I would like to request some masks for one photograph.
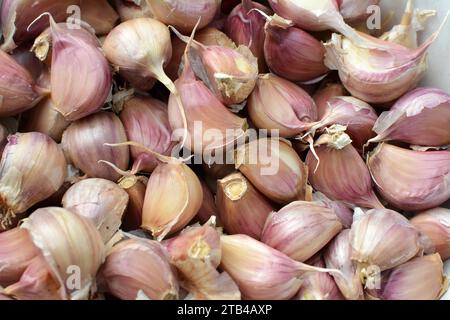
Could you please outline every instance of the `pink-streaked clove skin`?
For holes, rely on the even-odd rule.
[[[228,36],[238,45],[244,45],[249,47],[253,54],[258,60],[259,73],[267,71],[267,67],[264,55],[264,44],[265,36],[264,27],[266,23],[265,18],[257,12],[251,10],[256,8],[269,15],[272,13],[270,9],[264,5],[250,0],[242,0],[242,2],[235,7],[228,16],[225,27],[225,30]]]
[[[358,265],[362,278],[367,278],[371,276],[370,271],[371,267],[376,268],[379,272],[393,268],[402,264],[419,254],[421,254],[420,237],[419,231],[401,214],[391,210],[385,209],[374,209],[368,211],[353,222],[349,235],[351,247],[353,249],[351,257]]]
[[[167,105],[160,101],[149,97],[140,97],[136,96],[126,101],[119,116],[125,129],[129,141],[133,141],[139,143],[148,148],[160,154],[169,156],[175,143],[172,139],[172,133],[168,117]],[[150,155],[137,147],[130,147],[131,155],[136,171],[152,172],[158,164],[157,160],[154,156]]]
[[[438,147],[444,145],[450,144],[450,128],[448,124],[450,123],[450,95],[440,89],[432,88],[418,88],[405,95],[394,104],[390,111],[386,111],[381,114],[373,129],[378,135],[368,142],[377,142],[394,140],[408,143],[413,145]]]
[[[326,273],[308,273],[303,276],[303,282],[301,287],[299,291],[294,298],[296,300],[344,300],[344,298],[337,286],[335,281],[331,275]],[[325,268],[325,264],[323,258],[320,256],[315,256],[306,263],[321,268]]]
[[[146,190],[148,181],[148,178],[141,176],[129,176],[121,179],[118,183],[120,187],[126,191],[129,197],[128,205],[123,217],[121,229],[125,231],[131,231],[139,229],[142,224],[142,213],[144,205],[145,195]]]
[[[139,291],[142,290],[145,295],[153,300],[172,300],[178,298],[179,290],[178,280],[176,274],[170,265],[168,254],[162,245],[155,241],[144,239],[129,239],[116,244],[108,254],[105,261],[100,270],[98,276],[100,288],[123,300],[136,300]]]
[[[328,68],[324,64],[325,49],[322,43],[308,33],[294,26],[294,23],[276,15],[269,18],[265,27],[265,34],[264,51],[267,64],[272,72],[288,80],[295,82],[310,81],[319,78],[328,72]]]
[[[119,15],[109,3],[107,0],[81,0],[81,19],[89,24],[95,31],[96,35],[107,35],[114,27],[119,19]]]
[[[263,139],[254,140],[239,148],[236,153],[236,168],[263,194],[268,198],[273,201],[280,204],[285,204],[297,200],[308,200],[310,197],[310,190],[307,184],[308,176],[308,169],[296,152],[288,143],[276,138],[261,138]]]
[[[19,114],[33,107],[38,103],[42,96],[42,92],[36,84],[31,74],[8,54],[0,50],[0,115],[2,118]]]
[[[203,194],[203,200],[202,205],[197,214],[197,217],[200,222],[200,223],[204,224],[210,220],[212,216],[216,216],[216,225],[221,225],[218,220],[217,216],[219,212],[216,206],[215,200],[215,196],[209,188],[205,181],[204,180],[200,180],[202,186]]]
[[[1,9],[1,29],[3,33],[4,43],[1,50],[11,51],[17,47],[17,45],[33,39],[49,26],[49,21],[44,17],[36,20],[41,13],[45,12],[50,14],[55,21],[62,22],[73,13],[67,9],[73,5],[79,5],[81,0],[45,0],[36,2],[35,0],[4,0]]]
[[[390,300],[437,300],[446,292],[449,285],[449,280],[444,273],[442,260],[439,254],[426,255],[428,256],[417,257],[391,270],[386,271],[381,274],[381,287],[374,290],[368,290],[367,294],[371,299]]]
[[[326,267],[329,268],[338,269],[342,274],[331,274],[340,290],[340,291],[347,300],[364,300],[364,293],[363,288],[357,268],[356,264],[352,260],[352,248],[350,244],[350,238],[349,236],[350,230],[346,229],[340,232],[328,245],[324,252],[324,259]]]
[[[342,84],[334,83],[330,83],[316,91],[312,97],[316,104],[318,116],[319,119],[323,119],[324,115],[328,113],[329,108],[328,103],[332,98],[346,96],[346,90]]]
[[[261,235],[261,241],[275,249],[280,251],[297,261],[304,262],[321,250],[331,239],[341,231],[343,227],[333,209],[322,203],[299,201],[295,201],[284,207],[277,212],[272,212],[268,217]]]
[[[353,221],[353,211],[347,206],[343,203],[338,201],[334,201],[325,196],[323,193],[317,192],[313,192],[313,201],[320,203],[332,209],[339,219],[344,228],[350,228]]]
[[[222,253],[221,268],[228,273],[238,285],[244,299],[251,300],[284,300],[292,298],[298,291],[302,283],[302,276],[307,272],[331,272],[332,270],[323,269],[301,263],[294,260],[279,251],[272,248],[246,235],[225,235],[221,237]]]
[[[146,1],[141,1],[137,2],[134,0],[115,0],[114,2],[116,11],[119,15],[122,22],[138,18],[152,18],[153,16],[149,7]]]
[[[380,0],[361,0],[357,1],[349,0],[337,0],[338,5],[340,14],[341,14],[345,21],[355,23],[353,22],[358,22],[364,20],[371,14],[367,12],[369,7],[378,5],[380,2]]]
[[[217,181],[217,186],[216,203],[221,223],[228,234],[245,234],[259,240],[263,229],[269,214],[275,210],[275,206],[264,196],[247,180],[243,174],[239,173],[235,173]]]
[[[33,79],[37,81],[40,76],[46,71],[44,66],[42,62],[31,52],[28,46],[23,46],[18,48],[11,54],[14,59],[15,60],[30,73]]]
[[[10,285],[19,281],[23,273],[34,258],[39,255],[40,251],[33,243],[28,231],[24,229],[16,228],[0,234],[0,286],[5,287]]]
[[[259,76],[254,90],[248,99],[247,106],[250,118],[257,128],[271,130],[278,130],[280,137],[290,138],[301,134],[305,132],[310,128],[311,124],[318,120],[316,105],[310,96],[303,89],[292,82],[270,73]]]
[[[419,213],[410,220],[413,225],[424,235],[431,240],[433,248],[441,255],[442,260],[446,260],[450,258],[450,209],[444,208],[436,208],[428,210]]]
[[[450,198],[450,151],[425,151],[427,152],[409,150],[385,143],[381,143],[370,155],[367,162],[374,181],[381,196],[392,205],[400,209],[411,211],[425,210],[439,206]]]
[[[67,159],[76,167],[81,170],[88,176],[94,178],[101,178],[116,181],[122,176],[110,167],[98,161],[102,160],[111,162],[121,169],[127,170],[129,162],[129,150],[128,146],[114,147],[106,146],[105,144],[123,143],[127,141],[125,130],[119,118],[115,114],[107,112],[100,112],[72,123],[65,131],[62,138],[62,146]]]

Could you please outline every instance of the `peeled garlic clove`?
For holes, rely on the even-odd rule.
[[[356,264],[351,259],[352,253],[352,249],[349,236],[350,230],[347,229],[340,232],[330,243],[324,252],[324,260],[327,268],[338,269],[342,274],[331,274],[344,297],[349,300],[364,300],[364,294],[363,287],[360,280],[360,276],[358,272]]]
[[[60,142],[64,131],[70,124],[55,108],[55,106],[50,97],[43,100],[35,107],[23,114],[21,118],[20,125],[21,131],[26,132],[40,132],[46,134],[57,142]]]
[[[275,138],[267,139],[268,138],[254,140],[239,148],[236,153],[236,168],[262,193],[271,200],[277,203],[283,204],[298,200],[303,200],[308,197],[309,190],[307,185],[308,173],[308,169],[293,148],[285,142]]]
[[[4,150],[0,165],[0,219],[1,225],[0,230],[4,231],[15,227],[21,215],[28,209],[39,202],[49,197],[57,191],[63,184],[67,174],[67,164],[63,153],[60,147],[46,135],[39,133],[18,133],[8,137],[8,143]]]
[[[284,254],[246,235],[232,235],[228,236],[221,236],[222,253],[221,268],[228,273],[238,285],[244,299],[251,300],[284,300],[292,298],[298,291],[302,283],[302,276],[307,272],[323,272],[328,270],[307,265],[293,260]]]
[[[305,91],[294,83],[272,74],[259,75],[255,89],[249,97],[247,105],[250,117],[255,126],[262,129],[273,130],[279,130],[279,135],[283,137],[292,137],[307,131],[312,123],[318,120],[317,115],[317,109],[313,100]]]
[[[413,217],[410,221],[420,232],[430,239],[434,248],[441,256],[442,260],[446,260],[450,258],[450,209],[442,208],[435,208],[420,213]]]
[[[172,159],[165,163],[159,165],[153,172],[148,182],[143,209],[143,215],[142,228],[151,232],[153,236],[159,240],[164,239],[167,235],[175,233],[185,227],[195,216],[202,205],[203,195],[201,184],[195,173],[185,164],[176,159]]]
[[[153,98],[136,96],[126,101],[120,114],[120,118],[127,134],[128,140],[137,142],[154,151],[164,155],[170,155],[175,143],[172,140],[172,133],[169,122],[167,107],[164,103]],[[136,168],[139,171],[151,172],[158,164],[157,159],[153,156],[142,152],[142,150],[136,147],[130,147],[132,159]]]
[[[96,35],[105,35],[109,33],[114,27],[119,17],[117,13],[107,0],[81,0],[81,19],[89,24],[95,31]]]
[[[313,195],[313,201],[324,205],[329,208],[331,208],[339,219],[340,223],[346,228],[350,228],[353,221],[353,211],[347,206],[341,202],[332,200],[328,198],[320,192],[314,192]]]
[[[450,151],[430,151],[424,152],[405,149],[385,143],[381,143],[370,155],[367,162],[374,181],[382,197],[391,204],[400,209],[414,211],[429,209],[438,206],[446,201],[450,198]]]
[[[119,15],[122,22],[138,18],[152,18],[153,16],[149,7],[146,1],[124,0],[115,0],[115,7]]]
[[[351,144],[351,140],[347,134],[339,130],[332,132],[322,135],[316,143],[321,144],[321,139],[326,145],[318,145],[314,151],[310,150],[307,156],[306,161],[310,172],[309,181],[315,190],[322,192],[328,197],[334,200],[341,201],[347,204],[369,208],[382,208],[383,206],[378,199],[373,189],[370,173],[366,165],[356,149]],[[320,162],[316,159],[316,155],[320,160]]]
[[[87,299],[95,292],[95,287],[94,283],[96,274],[105,257],[104,246],[100,234],[92,223],[86,219],[65,209],[53,207],[36,210],[31,216],[23,221],[21,227],[29,231],[34,244],[41,250],[43,255],[49,266],[51,271],[57,282],[63,289],[62,295],[64,299],[78,300]]]
[[[203,180],[200,180],[202,186],[203,194],[203,199],[202,204],[197,214],[197,218],[198,218],[200,222],[204,224],[210,220],[212,216],[216,216],[218,214],[218,210],[215,203],[215,198],[213,194],[207,185]],[[218,225],[222,223],[217,223]]]
[[[319,119],[322,119],[328,111],[328,103],[332,98],[342,96],[346,96],[345,88],[341,84],[333,83],[329,83],[322,88],[317,91],[312,97],[316,105]]]
[[[128,205],[123,217],[123,222],[120,228],[125,231],[130,231],[134,230],[139,229],[142,224],[142,213],[143,209],[148,178],[141,176],[132,176],[128,177],[125,177],[120,180],[118,184],[127,193],[129,198]]]
[[[99,272],[99,281],[101,286],[105,286],[106,291],[123,300],[135,300],[140,290],[149,298],[153,300],[173,300],[178,298],[179,290],[177,276],[170,266],[167,253],[159,242],[143,239],[130,239],[121,242],[114,246],[107,256],[105,262],[102,266]]]
[[[326,273],[308,273],[303,276],[303,283],[295,297],[296,300],[345,300],[338,288],[335,281],[332,276]],[[318,256],[311,259],[310,264],[317,267],[324,268],[325,264],[322,257]]]
[[[2,46],[2,50],[11,51],[17,47],[17,45],[29,40],[33,39],[49,25],[48,20],[42,18],[35,20],[44,12],[49,13],[57,22],[64,21],[72,12],[67,10],[71,6],[80,4],[80,0],[47,0],[36,2],[33,0],[4,0],[1,9],[1,29],[3,33],[4,42]]]
[[[40,89],[36,86],[31,74],[8,54],[0,50],[0,115],[2,118],[18,114],[31,108],[37,104],[41,97]]]
[[[284,207],[277,212],[271,213],[266,222],[261,235],[261,241],[275,249],[279,250],[295,260],[302,262],[306,261],[318,252],[336,235],[341,231],[343,227],[333,209],[321,203],[301,201],[295,201]]]
[[[64,195],[62,202],[64,208],[88,219],[96,226],[100,233],[104,242],[106,244],[117,231],[118,231],[122,221],[122,216],[127,206],[129,197],[127,193],[116,184],[108,180],[93,178],[80,181],[73,185]]]
[[[125,130],[119,118],[112,113],[106,112],[101,112],[72,123],[65,131],[62,138],[62,145],[67,159],[88,176],[94,178],[101,178],[116,181],[120,178],[120,175],[110,167],[104,164],[98,162],[102,160],[113,163],[122,170],[127,170],[129,162],[129,149],[126,145],[115,149],[104,145],[107,144],[122,143],[127,141]]]
[[[247,46],[258,60],[258,64],[260,73],[267,70],[264,54],[264,48],[265,32],[264,34],[265,18],[257,12],[250,10],[257,9],[268,15],[271,14],[271,10],[262,4],[249,0],[244,0],[232,10],[227,19],[225,28],[226,32],[237,45],[243,45]]]
[[[378,135],[369,142],[376,142],[393,140],[400,141],[414,145],[427,146],[440,146],[450,144],[450,129],[448,125],[450,121],[450,95],[439,89],[435,88],[418,88],[408,93],[398,100],[390,110],[382,113],[375,124],[373,129]]]
[[[376,298],[383,300],[438,300],[447,289],[449,284],[449,279],[445,276],[443,268],[443,263],[439,254],[424,256],[415,258],[391,270],[381,273],[381,287],[374,290],[370,290],[368,294]]]
[[[264,51],[267,64],[272,72],[288,80],[296,82],[314,80],[327,73],[328,69],[324,64],[325,49],[322,43],[308,33],[298,28],[294,27],[294,23],[277,15],[268,18],[268,21],[265,27],[265,34]]]
[[[370,277],[377,277],[379,272],[393,268],[409,260],[420,252],[419,235],[419,231],[403,216],[395,211],[384,209],[374,209],[368,211],[353,223],[349,235],[352,248],[352,260],[358,263],[361,276],[365,283],[368,283]]]
[[[361,21],[367,18],[371,14],[368,11],[370,6],[377,6],[381,0],[361,0],[357,1],[347,0],[338,0],[339,10],[340,13],[346,22],[356,22]]]
[[[182,32],[187,33],[191,33],[200,18],[200,22],[198,28],[200,29],[208,25],[213,20],[220,8],[221,0],[200,0],[193,2],[189,0],[177,0],[173,1],[147,1],[151,11],[156,19],[168,25],[172,25],[173,26]]]
[[[269,214],[276,209],[241,173],[235,173],[217,181],[217,190],[216,201],[220,220],[226,231],[230,234],[245,234],[259,240],[266,221]]]
[[[33,259],[39,254],[39,250],[35,247],[27,230],[15,228],[0,234],[0,285],[5,287],[17,282]]]

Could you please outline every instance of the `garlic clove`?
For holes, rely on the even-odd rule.
[[[382,197],[391,204],[400,209],[414,211],[429,209],[438,206],[448,200],[450,196],[449,182],[450,180],[450,151],[430,151],[424,152],[405,149],[385,143],[381,143],[370,155],[367,162],[374,181]]]
[[[369,16],[368,10],[370,6],[377,6],[380,2],[380,0],[362,0],[358,1],[346,0],[338,0],[339,7],[339,11],[342,16],[346,22],[351,22],[353,23],[361,21],[365,19]]]
[[[129,239],[116,244],[108,254],[105,262],[102,266],[99,272],[99,285],[105,289],[106,291],[123,300],[135,300],[140,290],[149,298],[153,300],[170,300],[177,299],[179,294],[179,288],[176,274],[169,264],[167,253],[159,242],[143,239]]]
[[[119,19],[119,15],[117,13],[107,0],[81,0],[81,18],[91,26],[95,31],[96,35],[107,35],[114,27]]]
[[[240,173],[233,173],[220,180],[217,181],[217,187],[216,202],[220,220],[226,231],[230,234],[245,234],[259,240],[267,218],[271,212],[276,208]]]
[[[201,207],[198,212],[196,217],[197,217],[200,222],[204,224],[210,220],[212,216],[216,216],[218,214],[218,210],[216,206],[215,200],[215,196],[209,188],[207,184],[202,180],[200,180],[202,186],[203,194],[203,201]],[[216,225],[220,225],[222,224],[218,222],[217,216],[216,219]]]
[[[347,206],[343,203],[338,201],[334,201],[326,197],[323,193],[319,192],[314,192],[312,196],[313,200],[314,201],[332,209],[337,216],[340,222],[344,228],[350,228],[353,221],[353,211]]]
[[[38,133],[18,133],[8,137],[8,143],[4,150],[0,165],[0,230],[4,231],[12,228],[16,226],[18,221],[23,213],[37,203],[50,197],[62,186],[67,175],[67,164],[62,150],[54,141],[44,134]]]
[[[410,221],[420,232],[431,240],[433,248],[441,255],[442,260],[446,260],[450,258],[450,209],[442,208],[435,208],[420,213],[413,217]]]
[[[268,198],[276,203],[285,204],[297,200],[303,200],[309,197],[309,189],[307,184],[308,172],[307,168],[293,148],[285,142],[275,138],[268,139],[264,138],[262,139],[254,140],[238,148],[236,152],[236,168],[263,194]]]
[[[279,250],[295,260],[302,262],[306,261],[318,252],[336,235],[341,231],[343,227],[333,209],[321,203],[301,201],[295,201],[284,207],[277,212],[273,212],[268,217],[261,235],[261,241],[275,249]]]
[[[115,0],[114,2],[116,11],[119,15],[122,22],[138,18],[152,18],[153,15],[148,5],[147,1],[123,0]]]
[[[145,195],[146,190],[148,181],[148,178],[141,176],[131,176],[129,177],[125,177],[119,180],[119,185],[128,195],[129,199],[127,208],[124,214],[121,229],[125,231],[130,231],[134,230],[139,229],[142,224],[142,213],[144,205]]]
[[[78,182],[68,189],[62,200],[62,204],[64,208],[88,219],[96,226],[100,233],[105,245],[119,229],[122,222],[122,216],[127,206],[129,197],[127,193],[116,184],[108,180],[95,179],[88,179]]]
[[[316,91],[312,97],[317,107],[318,119],[322,119],[328,111],[328,103],[332,98],[337,97],[346,96],[346,92],[344,87],[342,84],[334,83],[328,83],[323,87]]]

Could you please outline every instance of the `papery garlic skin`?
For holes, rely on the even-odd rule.
[[[405,95],[395,103],[393,107],[388,111],[383,112],[375,124],[373,129],[378,135],[369,142],[377,142],[395,140],[415,145],[426,146],[440,146],[450,144],[450,129],[448,125],[450,121],[450,95],[442,90],[435,88],[418,88]]]
[[[439,254],[434,254],[426,256],[417,257],[391,270],[385,272],[381,274],[381,288],[376,288],[379,290],[371,290],[367,293],[374,298],[382,300],[438,300],[447,289],[449,284],[449,280],[444,273],[443,267],[443,263]]]
[[[107,243],[118,230],[122,221],[122,216],[127,206],[129,197],[127,193],[116,184],[108,180],[92,178],[80,181],[73,185],[64,195],[62,202],[64,208],[88,219],[96,226],[100,233],[104,242]]]
[[[110,167],[102,163],[97,163],[102,160],[111,162],[121,169],[127,170],[129,162],[129,149],[127,146],[115,147],[106,146],[105,144],[123,143],[127,141],[126,132],[120,120],[115,114],[107,112],[101,112],[72,123],[65,131],[62,138],[62,146],[67,159],[79,169],[91,178],[101,178],[116,181],[120,178],[120,175]]]
[[[168,255],[162,245],[158,242],[145,239],[129,239],[116,244],[109,252],[104,263],[99,272],[99,281],[101,287],[118,298],[125,300],[136,300],[139,291],[142,290],[146,296],[153,300],[172,300],[178,298],[179,290],[178,280],[176,274],[169,264]]]
[[[423,234],[431,240],[433,247],[441,256],[442,260],[446,260],[450,258],[450,209],[442,208],[436,208],[421,212],[420,212],[409,221]]]
[[[8,143],[4,150],[0,164],[0,215],[1,225],[0,230],[4,231],[15,227],[20,217],[19,215],[23,213],[33,205],[49,197],[57,191],[62,186],[67,174],[67,163],[62,150],[54,141],[44,134],[38,133],[18,133],[8,137]]]
[[[95,31],[96,35],[105,35],[109,33],[114,27],[116,23],[119,18],[119,16],[112,6],[108,2],[107,0],[81,0],[81,18],[91,26]]]
[[[34,243],[41,251],[51,269],[52,274],[57,280],[63,290],[62,294],[64,299],[78,300],[83,299],[88,299],[95,290],[95,277],[100,265],[104,262],[105,254],[105,249],[100,234],[92,223],[88,220],[63,208],[50,207],[36,210],[31,216],[23,221],[21,227],[29,231]],[[74,286],[70,277],[76,271],[80,276],[76,285]]]
[[[374,181],[382,197],[392,205],[400,209],[414,211],[430,209],[440,205],[450,198],[450,151],[430,151],[424,152],[405,149],[385,143],[381,143],[370,155],[367,162]]]
[[[266,222],[261,235],[261,241],[275,249],[279,250],[295,260],[302,262],[306,261],[318,252],[336,235],[341,231],[343,227],[333,209],[328,208],[326,205],[320,203],[301,201],[295,201],[284,207],[277,212],[271,213]]]

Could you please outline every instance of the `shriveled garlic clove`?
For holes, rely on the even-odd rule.
[[[310,190],[307,185],[308,173],[308,169],[293,148],[285,142],[275,138],[268,139],[264,138],[262,139],[254,140],[243,146],[239,147],[236,153],[236,168],[262,193],[268,198],[276,203],[285,204],[297,200],[304,200],[310,197]]]
[[[350,205],[371,208],[382,208],[383,206],[376,196],[372,186],[372,180],[368,169],[358,152],[351,144],[351,140],[341,127],[338,126],[330,129],[316,141],[317,147],[309,151],[306,160],[310,173],[309,180],[314,189],[323,193],[328,197],[332,199],[344,202]],[[316,159],[316,155],[320,160],[320,162]]]
[[[169,264],[168,255],[160,243],[151,240],[141,239],[129,239],[116,244],[108,254],[105,262],[100,269],[98,279],[100,287],[117,297],[124,300],[135,300],[140,290],[149,298],[155,300],[173,300],[178,298],[179,292],[179,287],[176,274]]]
[[[124,0],[115,0],[114,3],[117,11],[119,15],[122,22],[138,18],[152,18],[153,15],[146,1]]]
[[[51,207],[36,210],[31,216],[23,221],[21,227],[29,231],[34,244],[41,250],[44,257],[49,266],[53,276],[62,289],[61,295],[63,299],[79,300],[84,299],[88,299],[95,291],[95,277],[100,266],[103,262],[105,257],[105,249],[100,234],[92,223],[83,217],[62,208]]]
[[[360,275],[356,264],[352,259],[352,255],[353,251],[350,242],[350,230],[346,229],[341,231],[330,243],[324,252],[324,260],[327,268],[331,268],[339,270],[341,274],[332,274],[337,286],[339,287],[340,291],[347,300],[364,300],[364,293],[363,286],[360,280]]]
[[[139,229],[142,224],[142,213],[144,205],[145,195],[146,190],[148,181],[148,178],[141,176],[129,176],[121,179],[118,184],[122,189],[126,191],[129,197],[128,205],[123,217],[123,221],[121,227],[125,231],[130,231],[134,230]]]
[[[361,0],[357,1],[349,0],[337,0],[339,7],[339,11],[345,21],[354,23],[363,20],[369,16],[368,10],[370,6],[377,6],[381,0]]]
[[[381,287],[367,292],[369,296],[382,300],[437,300],[444,294],[447,289],[449,284],[449,280],[444,273],[442,260],[438,253],[431,255],[415,258],[391,270],[386,271],[381,274]]]
[[[400,209],[412,211],[416,211],[428,209],[438,206],[446,201],[450,198],[450,151],[428,151],[424,152],[405,149],[385,143],[381,143],[370,155],[367,162],[374,181],[382,197],[391,204]]]
[[[275,210],[274,205],[270,203],[268,199],[264,196],[240,173],[233,173],[220,180],[217,181],[217,187],[216,202],[220,220],[225,230],[230,234],[245,234],[259,240],[266,221],[269,214]]]
[[[395,103],[393,107],[388,111],[383,112],[375,124],[373,129],[378,135],[368,142],[377,142],[395,140],[415,145],[426,146],[440,146],[450,144],[450,129],[448,125],[450,121],[450,95],[440,89],[434,88],[418,88],[405,95]]]
[[[434,208],[417,214],[410,221],[420,232],[431,240],[433,248],[441,255],[442,260],[446,260],[450,258],[450,209],[442,208]]]
[[[353,221],[353,211],[347,206],[341,202],[337,201],[333,201],[320,192],[313,192],[313,201],[320,203],[332,209],[339,219],[342,225],[346,228],[350,228]]]
[[[99,231],[105,244],[111,239],[114,234],[118,231],[122,221],[122,216],[127,206],[129,197],[127,193],[120,187],[116,184],[108,180],[93,178],[80,181],[73,185],[64,195],[62,202],[64,208],[88,219],[94,224]]]
[[[332,83],[328,83],[323,87],[316,91],[316,92],[312,97],[316,104],[318,115],[318,119],[322,119],[328,112],[328,102],[333,98],[337,97],[346,96],[346,91],[342,84]]]
[[[275,249],[280,251],[297,261],[304,262],[320,251],[323,247],[341,231],[343,227],[333,209],[322,203],[301,201],[295,201],[284,207],[277,212],[271,213],[266,222],[261,235],[261,241]]]
[[[91,178],[101,178],[116,181],[120,178],[120,175],[110,167],[104,164],[98,162],[102,160],[113,163],[122,170],[127,170],[129,162],[129,149],[126,145],[118,148],[113,148],[104,145],[107,143],[122,143],[127,141],[126,132],[120,120],[115,114],[107,112],[101,112],[72,123],[65,131],[62,138],[62,145],[67,159],[78,168]]]
[[[316,105],[312,99],[302,88],[287,80],[273,74],[265,74],[259,76],[256,84],[255,89],[249,97],[247,106],[251,120],[258,128],[270,130],[278,130],[279,136],[289,138],[304,133],[310,128],[311,124],[318,120]]]
[[[51,139],[46,135],[39,133],[18,133],[8,137],[8,143],[5,148],[2,157],[0,165],[0,230],[3,231],[15,227],[22,214],[28,209],[37,203],[49,197],[57,191],[62,186],[67,175],[67,163],[61,148]]]
[[[117,13],[107,0],[81,0],[80,11],[81,9],[81,19],[88,23],[95,31],[96,35],[107,35],[114,27],[116,23],[119,19],[119,15]]]
[[[205,181],[201,180],[200,181],[202,186],[203,194],[203,199],[202,204],[196,216],[200,222],[204,224],[208,222],[211,218],[212,216],[216,216],[219,212],[216,206],[215,200],[215,196],[209,188]],[[217,216],[216,218],[216,222],[217,226],[222,224],[218,222]]]

